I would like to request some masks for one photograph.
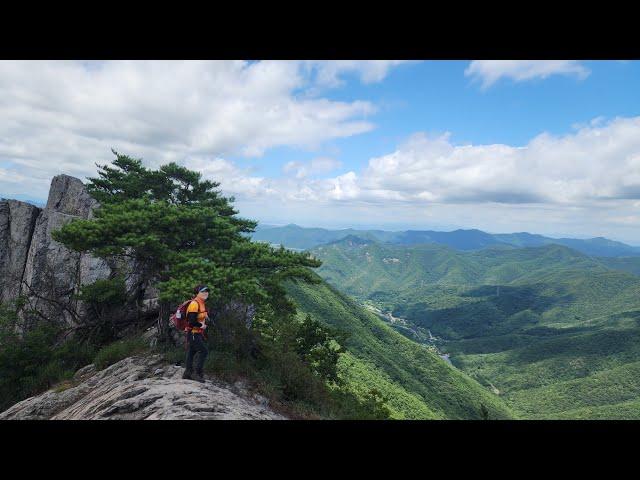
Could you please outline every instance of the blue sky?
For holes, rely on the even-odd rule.
[[[392,151],[396,145],[417,131],[452,133],[452,140],[456,143],[524,145],[533,137],[545,131],[558,135],[572,132],[576,124],[587,123],[597,117],[636,116],[640,114],[640,62],[588,61],[582,62],[591,72],[584,80],[560,75],[523,82],[503,79],[491,88],[483,91],[474,80],[464,75],[469,61],[430,61],[409,65],[403,65],[391,71],[382,82],[364,85],[356,74],[345,75],[343,88],[327,90],[323,96],[337,101],[368,100],[379,106],[379,111],[369,118],[377,125],[373,130],[353,137],[327,142],[320,151],[310,152],[295,148],[277,148],[267,153],[259,162],[239,156],[232,159],[251,165],[260,164],[260,174],[278,177],[285,162],[296,160],[310,160],[320,154],[332,155],[344,163],[343,171],[364,167],[370,158]]]
[[[520,231],[581,238],[604,236],[640,246],[640,63],[635,61],[397,61],[69,62],[0,62],[0,196],[45,200],[52,175],[66,173],[84,179],[95,174],[95,164],[112,161],[111,148],[143,159],[151,167],[173,160],[202,172],[205,177],[220,181],[224,194],[234,195],[240,214],[263,222],[335,228],[356,227],[435,229],[477,228],[496,233]]]

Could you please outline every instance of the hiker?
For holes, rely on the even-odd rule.
[[[205,342],[204,333],[207,326],[206,321],[209,320],[208,313],[205,306],[205,302],[209,295],[209,288],[205,285],[197,285],[193,291],[196,295],[187,308],[187,320],[188,324],[187,337],[187,345],[186,368],[182,378],[196,380],[200,382],[204,382],[203,371],[203,365],[208,354],[208,350]],[[193,368],[194,358],[197,353],[197,358],[194,375]]]

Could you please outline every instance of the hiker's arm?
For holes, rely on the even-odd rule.
[[[202,327],[202,323],[198,322],[197,318],[198,316],[198,312],[188,312],[187,316],[187,320],[190,326],[193,327],[200,328]]]
[[[202,325],[197,319],[199,312],[197,303],[194,301],[187,307],[187,320],[191,328],[201,328]]]

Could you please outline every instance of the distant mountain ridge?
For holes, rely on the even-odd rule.
[[[554,238],[523,232],[504,234],[492,234],[476,229],[460,229],[448,232],[425,230],[388,231],[380,230],[362,230],[350,229],[332,230],[321,228],[307,228],[292,224],[284,226],[272,226],[258,227],[252,236],[253,240],[266,241],[275,244],[281,244],[288,248],[309,249],[351,236],[379,242],[401,245],[432,244],[442,244],[458,250],[477,250],[489,247],[519,248],[526,247],[538,247],[553,244],[565,246],[591,256],[614,257],[633,257],[640,256],[640,247],[636,247],[602,237],[588,239]]]

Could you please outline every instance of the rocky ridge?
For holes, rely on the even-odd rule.
[[[26,399],[14,405],[0,415],[0,420],[162,420],[262,420],[287,419],[269,408],[267,399],[258,395],[251,395],[241,383],[231,385],[209,379],[202,383],[181,378],[184,371],[182,367],[167,364],[160,354],[130,357],[120,361],[101,371],[97,371],[95,365],[91,364],[77,371],[71,386],[49,390],[43,394]]]

